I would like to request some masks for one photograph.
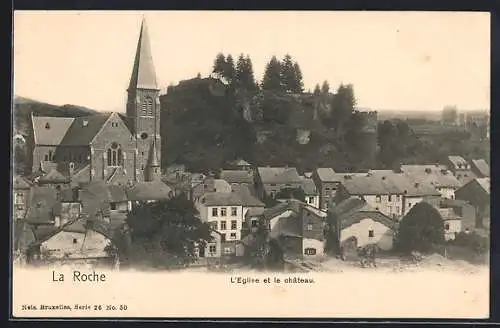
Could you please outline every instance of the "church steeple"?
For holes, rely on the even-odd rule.
[[[142,20],[132,72],[128,89],[127,112],[128,125],[136,140],[136,148],[135,161],[136,165],[135,174],[137,181],[156,179],[155,176],[160,174],[161,147],[160,128],[160,103],[159,96],[160,90],[158,86],[156,74],[152,56],[148,31],[144,17]]]
[[[152,56],[147,26],[145,18],[142,19],[142,20],[138,43],[137,46],[133,69],[129,85],[129,90],[138,89],[143,89],[158,90],[158,88],[155,69]]]

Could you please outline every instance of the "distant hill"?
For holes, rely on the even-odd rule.
[[[68,104],[60,106],[54,105],[23,97],[18,96],[14,96],[13,102],[14,124],[14,130],[19,133],[26,135],[30,132],[28,131],[30,120],[30,115],[39,116],[43,116],[76,117],[93,115],[98,113],[96,110],[80,106],[72,105]]]

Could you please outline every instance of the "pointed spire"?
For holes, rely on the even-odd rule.
[[[143,17],[134,62],[134,64],[129,86],[129,90],[138,88],[158,90],[155,69],[153,61],[145,17]]]
[[[147,164],[149,168],[150,167],[158,167],[160,166],[157,153],[156,144],[155,140],[153,140],[150,150]]]

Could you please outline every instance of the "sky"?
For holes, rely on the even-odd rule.
[[[142,17],[146,18],[158,81],[163,89],[182,80],[195,77],[198,72],[203,76],[209,76],[216,53],[230,54],[236,59],[240,53],[250,55],[257,80],[261,80],[266,64],[273,55],[280,59],[287,53],[301,66],[306,91],[325,80],[335,89],[340,83],[352,84],[359,107],[375,109],[440,111],[444,106],[451,105],[464,110],[490,109],[490,13],[442,12],[374,12],[220,11],[151,11],[147,12],[119,11],[35,11],[15,11],[14,16],[14,94],[57,105],[72,104],[105,111],[125,112],[126,91],[132,68]]]

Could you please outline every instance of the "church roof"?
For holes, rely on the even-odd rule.
[[[36,145],[52,145],[56,146],[60,144],[67,132],[70,127],[75,119],[74,118],[60,117],[55,117],[33,116],[32,120],[34,135],[34,141]]]
[[[84,146],[89,145],[94,138],[101,129],[112,113],[106,113],[104,114],[100,114],[89,116],[75,118],[73,123],[68,130],[66,134],[62,140],[60,144],[63,146]]]
[[[158,90],[155,69],[153,61],[147,27],[145,20],[143,19],[141,26],[138,43],[135,56],[133,69],[130,80],[129,89],[141,88]]]

